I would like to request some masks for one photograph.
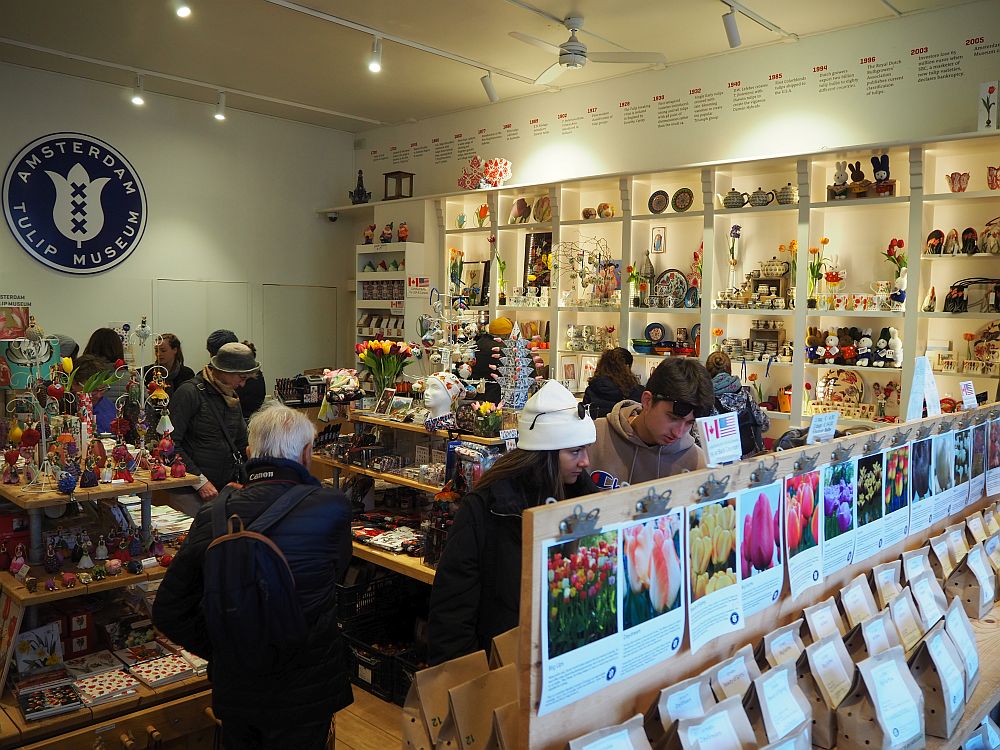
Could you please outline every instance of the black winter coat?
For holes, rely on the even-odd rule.
[[[236,466],[230,447],[220,427],[219,418],[223,420],[230,437],[238,451],[245,456],[247,444],[247,427],[239,404],[232,407],[228,406],[223,396],[199,372],[194,378],[183,383],[170,398],[169,407],[170,416],[174,429],[172,437],[189,473],[205,475],[219,491],[236,477]]]
[[[539,490],[530,477],[522,481],[511,479],[502,480],[482,490],[474,490],[463,498],[437,568],[431,593],[428,629],[429,648],[428,661],[433,665],[482,649],[488,650],[494,637],[518,625],[520,612],[522,517],[523,510],[540,504],[544,499],[537,496]],[[567,488],[567,496],[576,497],[598,491],[585,471],[576,484]]]
[[[204,555],[212,539],[211,500],[197,514],[185,541],[163,578],[153,605],[153,619],[157,628],[173,641],[209,661],[209,676],[213,685],[213,710],[221,720],[252,722],[254,726],[284,726],[299,722],[320,721],[353,702],[344,643],[336,622],[336,582],[341,579],[351,559],[350,508],[347,500],[339,491],[323,488],[307,497],[266,534],[284,553],[291,569],[309,629],[306,645],[281,671],[256,681],[241,680],[212,668],[212,646],[207,633],[202,608]],[[318,484],[299,463],[282,459],[255,459],[247,463],[249,482],[229,498],[226,512],[238,514],[247,526],[292,485],[303,483]]]
[[[640,401],[643,388],[639,383],[629,393],[625,393],[609,378],[605,376],[592,377],[585,391],[581,404],[590,406],[590,416],[595,419],[608,415],[616,404],[624,400]]]

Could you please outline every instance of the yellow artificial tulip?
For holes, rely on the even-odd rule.
[[[20,425],[16,420],[14,425],[8,432],[8,439],[11,444],[16,445],[19,443],[23,433],[23,430]]]
[[[67,374],[71,374],[73,370],[73,360],[69,357],[63,357],[61,360],[61,365],[63,372]]]

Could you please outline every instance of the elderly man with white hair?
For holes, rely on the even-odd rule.
[[[153,606],[153,622],[165,635],[188,650],[209,660],[209,675],[213,685],[213,710],[223,725],[223,741],[225,748],[325,748],[333,715],[353,702],[343,639],[336,623],[336,582],[341,579],[351,559],[350,505],[341,491],[322,486],[303,498],[265,534],[287,558],[308,631],[305,646],[277,671],[250,680],[241,674],[228,673],[221,665],[226,643],[213,642],[207,630],[202,600],[204,592],[203,566],[206,550],[213,541],[212,507],[219,501],[226,502],[225,515],[238,515],[247,527],[286,492],[299,485],[320,485],[309,472],[315,428],[305,416],[275,401],[267,403],[249,420],[247,482],[242,488],[223,492],[200,509],[185,541],[166,573]]]

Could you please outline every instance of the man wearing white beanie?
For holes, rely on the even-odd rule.
[[[544,503],[549,496],[559,500],[574,498],[598,491],[587,470],[590,464],[588,446],[596,440],[596,428],[589,414],[580,415],[575,397],[557,381],[549,380],[528,400],[518,419],[518,447],[500,457],[463,499],[438,566],[431,595],[429,619],[429,663],[434,664],[488,647],[493,637],[519,624],[521,576],[521,517],[524,510]]]

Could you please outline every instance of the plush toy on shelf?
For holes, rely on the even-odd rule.
[[[889,356],[888,341],[889,337],[888,328],[883,328],[879,334],[879,338],[875,344],[875,350],[872,363],[873,367],[884,367]]]
[[[905,303],[907,282],[907,270],[904,266],[900,271],[900,275],[896,279],[894,283],[895,290],[890,295],[890,300],[900,306]]]
[[[856,364],[859,366],[868,367],[872,365],[872,348],[873,342],[871,337],[872,333],[871,329],[865,329],[861,332],[861,336],[858,341],[857,350],[857,359]]]
[[[888,348],[891,356],[886,361],[887,366],[898,368],[902,368],[903,352],[903,348],[898,329],[890,326],[889,331]]]
[[[825,340],[825,349],[824,360],[826,364],[833,364],[836,362],[839,351],[839,340],[837,335],[830,333]]]

